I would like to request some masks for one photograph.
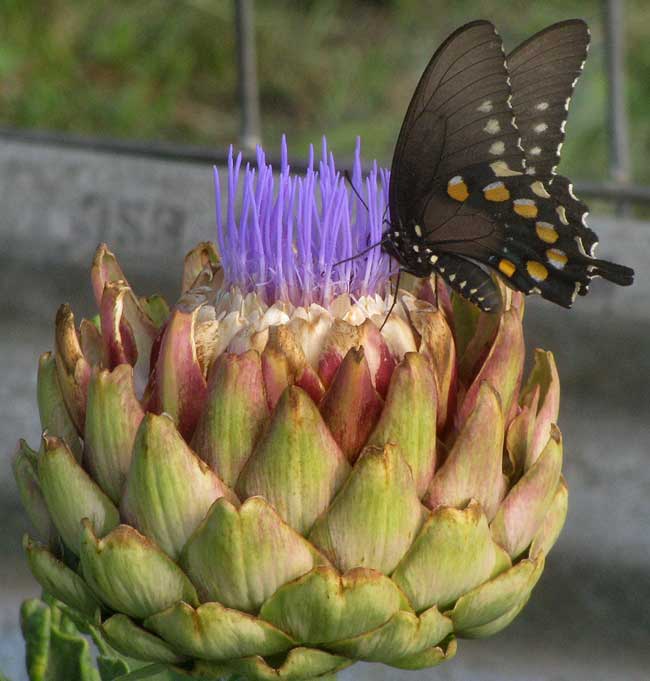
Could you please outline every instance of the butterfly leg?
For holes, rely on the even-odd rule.
[[[395,290],[392,303],[386,316],[379,330],[381,331],[385,325],[391,314],[397,302],[397,298],[398,294],[400,281],[402,272],[402,268],[398,269],[396,281],[395,286]]]

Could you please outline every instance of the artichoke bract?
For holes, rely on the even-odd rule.
[[[130,658],[173,666],[197,677],[222,678],[234,673],[251,680],[330,678],[359,659],[411,670],[434,666],[455,655],[458,637],[487,637],[508,625],[527,603],[567,515],[567,487],[561,475],[562,441],[558,428],[559,382],[552,354],[537,350],[531,374],[524,380],[523,298],[503,287],[503,313],[484,315],[432,279],[401,290],[391,315],[390,262],[378,249],[340,263],[381,238],[389,174],[375,166],[363,180],[358,145],[352,178],[359,197],[343,182],[324,143],[318,165],[312,151],[305,176],[290,174],[284,144],[280,174],[275,176],[260,149],[254,171],[231,154],[223,219],[217,178],[217,246],[202,242],[185,257],[180,298],[170,309],[160,296],[140,297],[132,290],[114,254],[101,244],[91,269],[99,317],[77,323],[66,304],[57,312],[54,351],[40,357],[37,396],[43,431],[39,452],[21,441],[13,463],[20,494],[40,540],[25,538],[29,566],[44,590],[98,628],[112,648]]]

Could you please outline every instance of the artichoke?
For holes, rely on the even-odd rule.
[[[358,148],[352,182],[364,191],[368,210],[345,186],[325,145],[318,169],[312,156],[305,177],[290,174],[284,153],[280,176],[274,176],[260,149],[255,172],[230,155],[227,219],[222,220],[218,179],[218,247],[203,242],[185,257],[181,296],[170,310],[160,296],[141,298],[134,293],[116,259],[104,244],[98,248],[91,270],[99,315],[78,325],[66,304],[56,315],[54,352],[40,356],[37,399],[44,433],[38,453],[21,440],[13,465],[21,496],[41,542],[26,536],[24,544],[31,570],[45,591],[100,634],[120,654],[214,680],[233,674],[252,680],[329,678],[359,659],[406,669],[430,668],[455,655],[457,637],[486,637],[506,627],[526,605],[567,515],[567,487],[561,476],[562,442],[558,428],[559,382],[552,354],[537,350],[531,374],[524,383],[523,297],[503,287],[503,312],[486,316],[432,280],[398,291],[398,304],[390,316],[390,262],[376,250],[357,260],[341,262],[381,236],[388,174],[374,167],[363,183]]]

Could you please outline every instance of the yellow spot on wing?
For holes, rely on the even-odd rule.
[[[495,176],[500,177],[515,176],[522,175],[522,172],[511,169],[508,165],[508,163],[502,160],[492,162],[489,167],[494,171]]]
[[[566,210],[564,206],[558,205],[556,209],[556,211],[561,221],[564,225],[568,225],[570,223],[569,222],[566,215]]]
[[[548,271],[546,267],[540,263],[533,261],[528,261],[526,264],[526,268],[529,275],[536,281],[544,281],[548,276]]]
[[[550,194],[549,194],[541,181],[537,180],[531,184],[531,189],[534,194],[542,198],[550,198]]]
[[[483,191],[485,198],[489,201],[499,202],[508,200],[511,196],[509,191],[502,182],[495,182],[484,187]]]
[[[468,198],[469,194],[468,188],[464,181],[459,176],[451,179],[448,184],[447,191],[448,195],[455,200],[462,202]]]
[[[504,274],[509,277],[510,277],[515,273],[516,269],[515,265],[510,261],[506,259],[501,259],[498,265],[498,269]]]
[[[529,199],[516,199],[513,206],[515,213],[525,218],[535,218],[538,213],[537,207],[533,201]]]
[[[553,244],[558,240],[559,236],[558,232],[554,228],[552,224],[545,222],[536,222],[536,232],[539,239],[546,243]]]

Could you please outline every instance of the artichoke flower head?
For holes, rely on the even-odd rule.
[[[291,174],[283,139],[281,167],[276,175],[259,148],[254,169],[231,153],[226,174],[216,172],[217,246],[203,242],[185,257],[181,297],[170,309],[160,296],[140,297],[133,292],[114,255],[103,245],[97,250],[91,274],[99,318],[77,324],[68,305],[56,315],[55,348],[39,358],[38,403],[44,435],[38,452],[21,440],[13,462],[20,493],[39,539],[24,539],[30,568],[50,599],[87,627],[107,650],[195,677],[217,679],[235,675],[252,681],[329,679],[359,659],[411,670],[434,666],[455,655],[458,637],[487,637],[508,625],[527,603],[566,517],[567,489],[561,476],[562,442],[558,428],[559,382],[552,354],[537,350],[531,373],[524,382],[523,298],[503,287],[503,313],[484,315],[431,279],[402,290],[389,318],[391,262],[378,248],[346,261],[381,238],[386,216],[389,173],[374,166],[363,178],[358,142],[351,179],[366,207],[338,172],[324,141],[319,163],[311,150],[306,174]]]

